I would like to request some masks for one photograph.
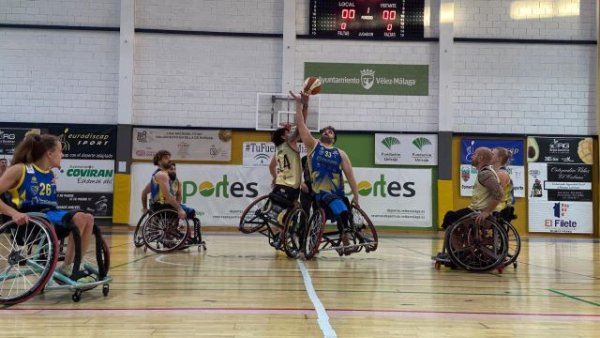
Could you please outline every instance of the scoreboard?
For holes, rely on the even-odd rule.
[[[315,37],[349,39],[396,40],[409,39],[422,39],[424,32],[424,0],[401,0],[389,1],[367,0],[341,1],[323,0],[311,0],[310,7],[310,36]]]

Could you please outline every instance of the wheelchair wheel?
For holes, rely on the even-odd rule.
[[[313,213],[309,219],[308,226],[306,230],[306,235],[305,244],[303,247],[304,251],[305,259],[309,260],[313,258],[318,251],[321,243],[326,221],[325,211],[321,208]]]
[[[108,273],[110,266],[110,251],[109,247],[104,238],[103,238],[99,229],[95,224],[94,229],[95,240],[91,243],[95,244],[89,248],[85,256],[83,261],[85,269],[92,274],[96,275],[99,279],[103,279]]]
[[[152,213],[143,227],[142,231],[144,242],[148,248],[157,253],[163,253],[172,251],[177,249],[186,242],[188,235],[188,229],[191,224],[189,219],[179,219],[177,211],[170,209],[163,209]]]
[[[264,195],[254,200],[244,211],[241,216],[239,226],[239,230],[243,233],[249,234],[257,231],[268,224],[267,217],[264,211],[269,207],[267,204],[270,203],[268,195]]]
[[[300,208],[293,208],[286,217],[285,225],[283,231],[283,247],[287,256],[291,258],[297,258],[301,250],[303,230],[307,223],[308,218],[304,210]]]
[[[352,212],[351,216],[349,220],[352,228],[354,232],[354,236],[353,236],[358,243],[354,243],[362,245],[360,248],[364,247],[367,253],[371,252],[376,250],[378,246],[378,236],[375,228],[367,214],[358,206],[354,205],[352,207]]]
[[[513,264],[516,269],[516,261],[520,253],[521,247],[521,239],[519,234],[516,228],[512,224],[508,222],[504,222],[502,225],[505,230],[507,235],[508,245],[507,258],[504,263],[505,267],[511,264]]]
[[[16,304],[27,300],[43,290],[51,277],[56,266],[58,258],[58,240],[53,228],[48,222],[41,218],[30,216],[28,224],[17,226],[12,220],[0,226],[0,304]]]
[[[150,214],[150,212],[148,211],[142,215],[139,220],[137,224],[133,235],[134,243],[135,247],[140,247],[144,246],[144,242],[141,229],[148,218]]]
[[[475,224],[474,217],[463,218],[463,219],[450,227],[446,239],[446,243],[449,256],[452,262],[464,269],[469,271],[478,272],[489,271],[504,263],[507,252],[507,245],[506,232],[497,223],[487,220],[481,225]]]

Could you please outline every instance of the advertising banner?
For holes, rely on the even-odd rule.
[[[58,207],[67,210],[83,210],[92,213],[97,217],[107,217],[112,215],[113,210],[113,197],[112,193],[80,193],[58,193]]]
[[[113,190],[114,164],[114,160],[96,160],[92,161],[84,160],[61,160],[61,170],[54,169],[57,176],[57,190],[60,192],[82,192],[107,193],[112,194]]]
[[[520,140],[485,139],[479,139],[463,138],[461,141],[461,164],[472,164],[472,156],[477,148],[482,147],[487,147],[493,150],[495,147],[504,147],[511,151],[512,155],[510,164],[514,166],[524,166],[524,142]]]
[[[276,147],[272,142],[243,142],[243,165],[246,167],[263,167],[268,166],[271,160],[275,153]],[[298,143],[298,148],[301,157],[306,155],[307,153],[305,145],[302,143]]]
[[[432,227],[432,186],[431,169],[395,169],[373,168],[354,168],[359,192],[359,202],[362,208],[366,211],[374,225],[421,227]],[[348,185],[345,192],[350,192]]]
[[[321,93],[326,94],[393,95],[428,96],[429,65],[366,64],[340,63],[304,63],[304,77],[315,76],[320,78],[322,85]]]
[[[437,151],[438,147],[437,140],[437,135],[431,134],[385,134],[375,133],[375,164],[403,165],[429,165],[433,166],[437,165]]]
[[[0,128],[0,158],[6,158],[11,160],[15,145],[22,141],[28,131],[44,134],[49,133],[57,136],[62,145],[63,157],[61,161],[61,169],[53,169],[57,177],[57,186],[59,207],[67,209],[78,209],[90,211],[99,217],[108,217],[112,216],[114,161],[116,154],[116,126],[102,125],[50,125],[43,128]]]
[[[527,141],[528,147],[528,162],[564,163],[574,163],[593,164],[593,139],[588,137],[528,137]]]
[[[231,144],[232,130],[173,129],[139,128],[134,128],[133,133],[132,158],[135,160],[151,160],[156,152],[160,150],[168,150],[172,155],[172,160],[177,161],[181,160],[192,161],[231,161]]]
[[[529,232],[536,232],[563,233],[593,233],[593,215],[592,210],[593,206],[593,202],[576,202],[554,201],[536,201],[529,209]]]
[[[588,233],[593,233],[593,200],[592,180],[593,142],[591,138],[578,137],[528,137],[528,170],[529,230],[533,232]]]
[[[216,225],[237,226],[243,210],[257,197],[271,191],[271,178],[268,170],[262,167],[225,166],[181,164],[177,167],[177,174],[182,183],[183,200],[186,205],[195,208],[203,225]],[[432,227],[432,189],[431,169],[393,169],[371,168],[354,168],[360,195],[359,200],[362,207],[369,215],[375,225],[425,227]],[[134,201],[139,201],[139,194],[148,182],[155,168],[149,163],[133,163],[132,168],[132,202],[130,224],[135,224],[141,215],[141,204]],[[348,186],[345,191],[350,191]]]
[[[61,143],[64,156],[63,159],[95,159],[102,160],[115,159],[116,154],[117,132],[116,126],[90,125],[81,126],[75,125],[69,125],[58,127],[52,126],[48,128],[48,133],[58,136]]]
[[[525,179],[524,154],[524,142],[520,140],[482,139],[475,139],[465,138],[461,140],[461,147],[460,158],[461,162],[460,169],[460,186],[461,196],[471,196],[477,175],[477,169],[471,165],[472,160],[472,156],[477,148],[482,147],[487,147],[493,150],[495,147],[504,147],[511,151],[512,157],[507,167],[510,177],[513,182],[514,193],[515,197],[525,197]]]
[[[177,164],[177,175],[182,184],[182,194],[183,202],[188,206],[196,209],[197,214],[203,225],[219,225],[238,226],[242,211],[257,197],[269,193],[271,189],[271,177],[268,169],[263,167],[246,167],[240,166]],[[144,163],[133,163],[132,168],[132,203],[130,224],[135,224],[141,215],[141,202],[136,203],[144,186],[148,183],[155,168],[152,164]]]
[[[14,152],[14,149],[18,142],[19,142],[24,138],[25,134],[30,129],[22,128],[6,128],[0,127],[0,155],[10,154],[11,156]]]
[[[41,130],[40,129],[18,128],[8,128],[0,127],[0,159],[7,159],[10,165],[14,149],[19,142],[24,139],[26,132],[33,130],[40,134]]]

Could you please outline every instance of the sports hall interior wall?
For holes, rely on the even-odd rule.
[[[475,129],[491,133],[596,134],[595,24],[596,0],[579,1],[578,15],[530,20],[512,19],[509,1],[454,1],[454,38],[482,38],[484,42],[455,42],[453,76],[454,132],[469,132]],[[185,126],[253,128],[254,124],[255,92],[282,92],[283,42],[281,37],[273,37],[283,31],[283,2],[243,1],[222,1],[218,2],[137,0],[135,16],[136,28],[224,33],[254,33],[250,36],[223,36],[137,33],[135,37],[134,85],[131,124],[164,125],[168,118],[169,125]],[[0,32],[1,113],[4,121],[25,122],[67,120],[77,123],[117,123],[119,40],[118,31],[56,30],[46,29],[3,28]],[[428,64],[430,69],[429,95],[424,97],[397,96],[326,95],[321,102],[322,122],[347,130],[434,132],[439,130],[438,119],[445,109],[438,107],[438,44],[434,41],[346,41],[307,39],[309,0],[295,2],[296,35],[293,72],[297,89],[302,83],[304,62],[336,62],[410,64]],[[10,24],[63,25],[77,27],[117,28],[119,24],[120,1],[48,1],[40,2],[1,0],[0,22]],[[439,1],[425,1],[430,16],[425,38],[436,38],[438,34]],[[526,43],[534,39],[548,39],[546,44]],[[578,43],[565,46],[561,41]],[[496,42],[508,38],[514,42]]]
[[[490,136],[513,135],[594,135],[598,134],[597,101],[597,71],[596,0],[568,1],[575,5],[578,14],[525,20],[512,17],[512,1],[454,0],[454,38],[452,96],[453,107],[438,107],[439,47],[436,40],[439,35],[439,0],[425,1],[430,18],[425,27],[425,40],[388,42],[321,40],[307,38],[309,0],[296,1],[293,73],[296,91],[303,81],[305,62],[429,64],[429,95],[425,97],[325,95],[321,97],[321,124],[333,124],[341,131],[437,132],[445,128],[438,123],[440,115],[450,113],[453,117],[452,131],[456,133],[480,132]],[[284,43],[278,35],[283,33],[284,1],[244,1],[136,0],[135,28],[165,30],[161,33],[136,33],[131,125],[254,128],[255,92],[282,92],[283,61]],[[117,124],[118,101],[120,0],[50,0],[44,1],[0,0],[0,121],[42,123],[65,121],[72,123]],[[168,31],[187,31],[191,34],[179,34]],[[217,33],[233,33],[224,37]],[[561,0],[550,1],[559,5]]]

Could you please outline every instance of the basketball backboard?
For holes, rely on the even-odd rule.
[[[295,127],[295,104],[294,100],[289,94],[277,93],[257,93],[256,128],[256,130],[274,130],[286,124],[290,124]],[[315,132],[320,129],[319,106],[320,99],[319,96],[310,96],[307,124],[309,130]]]

